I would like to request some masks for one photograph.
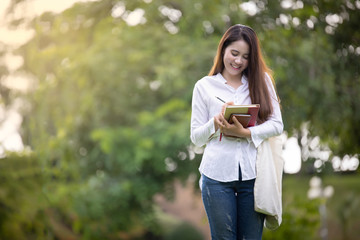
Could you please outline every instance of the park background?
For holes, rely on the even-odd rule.
[[[120,0],[77,1],[5,0],[0,3],[2,14],[0,29],[0,240],[33,239],[160,239],[209,239],[209,231],[198,188],[198,169],[203,149],[193,146],[189,140],[192,89],[195,83],[210,70],[219,40],[229,26],[239,23],[251,26],[258,34],[266,60],[273,71],[281,102],[285,131],[283,135],[285,170],[283,181],[283,223],[277,231],[264,231],[264,239],[360,239],[360,211],[359,159],[360,145],[360,29],[360,0],[279,0],[274,1],[264,0],[239,1],[231,0]]]

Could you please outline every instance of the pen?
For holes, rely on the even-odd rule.
[[[227,103],[225,101],[220,98],[216,96],[215,95],[216,98],[224,103]]]

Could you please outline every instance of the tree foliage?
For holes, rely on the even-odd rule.
[[[205,0],[145,1],[141,0],[103,1],[79,3],[59,14],[47,12],[33,19],[28,26],[37,32],[32,39],[15,52],[25,59],[21,70],[31,74],[38,80],[34,89],[23,96],[29,104],[23,110],[24,120],[22,131],[24,143],[33,149],[32,157],[41,181],[30,180],[41,186],[41,194],[47,201],[32,208],[33,219],[51,219],[49,226],[35,223],[33,228],[18,232],[19,227],[7,229],[8,234],[20,234],[13,239],[24,239],[21,234],[48,229],[47,238],[63,239],[65,234],[75,239],[80,236],[84,239],[120,239],[152,232],[156,235],[160,231],[153,214],[152,197],[159,192],[171,192],[167,186],[175,178],[186,179],[191,173],[197,173],[199,158],[189,140],[189,126],[192,89],[196,81],[209,72],[220,36],[230,25],[240,23],[252,26],[258,34],[268,63],[274,71],[278,92],[282,100],[283,115],[286,131],[296,131],[303,122],[310,122],[311,132],[330,144],[331,149],[335,154],[358,153],[360,138],[359,120],[360,104],[356,100],[360,91],[359,76],[360,36],[356,30],[360,15],[358,1],[251,1],[240,4],[234,0],[213,1]],[[14,210],[11,203],[2,198],[1,203],[8,213],[4,215],[1,225],[4,230],[4,221],[10,224],[18,220],[9,217]],[[21,212],[20,217],[26,226],[28,212]],[[23,190],[24,195],[34,197],[38,193]],[[23,19],[14,19],[13,25],[24,23]],[[20,164],[26,163],[29,159],[19,157]],[[4,158],[3,162],[10,162],[13,158]],[[13,1],[14,8],[21,1]],[[6,185],[6,189],[13,189],[13,185]],[[4,68],[0,74],[8,74]]]

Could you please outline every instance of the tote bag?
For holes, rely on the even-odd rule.
[[[256,170],[256,177],[254,191],[255,211],[265,214],[265,227],[271,230],[273,230],[279,227],[282,221],[282,175],[284,162],[282,156],[282,141],[280,136],[275,136],[263,141],[257,149]]]

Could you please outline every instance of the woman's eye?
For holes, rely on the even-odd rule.
[[[238,53],[234,51],[232,52],[231,52],[233,56],[238,56]]]

